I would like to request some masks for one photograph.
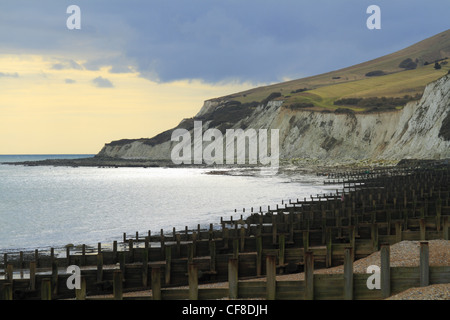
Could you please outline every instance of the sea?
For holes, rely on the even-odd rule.
[[[200,168],[130,168],[42,166],[8,165],[3,162],[18,162],[51,159],[70,159],[90,157],[94,155],[0,155],[0,253],[53,248],[63,248],[66,244],[95,246],[99,243],[111,243],[115,240],[121,241],[124,233],[135,235],[137,231],[145,236],[149,230],[154,234],[158,234],[162,228],[166,232],[172,232],[173,228],[177,230],[194,229],[200,224],[201,228],[209,228],[211,222],[215,228],[220,228],[220,217],[238,219],[250,215],[252,207],[257,212],[261,206],[263,211],[286,202],[319,194],[336,192],[336,185],[323,185],[323,178],[315,175],[282,174],[276,175],[252,174],[221,174],[220,169],[211,174],[212,169]]]

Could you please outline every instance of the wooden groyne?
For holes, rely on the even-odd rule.
[[[236,287],[235,282],[256,277],[290,273],[306,271],[308,263],[314,268],[325,268],[343,264],[350,257],[351,261],[365,257],[380,249],[381,245],[391,245],[403,240],[419,240],[448,239],[450,208],[450,167],[418,169],[410,168],[380,171],[375,175],[358,172],[345,174],[343,188],[334,194],[313,196],[308,199],[285,201],[274,208],[269,208],[227,219],[222,218],[218,227],[177,230],[128,234],[124,234],[121,242],[114,241],[107,249],[99,243],[97,248],[67,247],[65,256],[40,255],[38,251],[31,255],[12,260],[5,254],[3,258],[4,279],[0,280],[0,297],[4,299],[58,299],[75,297],[76,291],[67,288],[66,281],[70,274],[66,274],[66,267],[77,264],[81,269],[85,295],[112,293],[120,286],[122,292],[153,288],[166,292],[164,288],[220,281],[230,281],[230,264],[239,270],[238,275],[231,278],[230,287]],[[239,285],[240,297],[260,296],[258,289]],[[152,298],[180,299],[186,295],[160,293]],[[203,299],[214,295],[193,292],[191,298]],[[432,275],[448,280],[447,269]],[[275,294],[275,298],[294,298],[291,294],[279,296]],[[341,294],[336,291],[335,298],[341,298]],[[308,260],[310,255],[314,257],[312,262]]]

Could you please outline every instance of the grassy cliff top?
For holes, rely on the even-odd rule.
[[[448,73],[450,69],[450,29],[397,52],[366,62],[342,69],[314,76],[256,88],[216,99],[238,101],[244,104],[256,101],[262,101],[270,96],[284,101],[283,106],[295,109],[318,110],[334,110],[345,107],[357,111],[366,111],[375,107],[383,108],[387,106],[391,109],[395,107],[399,108],[403,106],[405,101],[417,99],[421,96],[426,85]],[[354,101],[347,98],[359,98]]]

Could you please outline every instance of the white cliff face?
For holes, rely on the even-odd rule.
[[[279,129],[279,147],[281,159],[315,159],[329,163],[346,161],[350,162],[366,159],[375,160],[428,159],[439,159],[450,158],[450,142],[439,136],[440,129],[444,120],[450,112],[450,76],[447,75],[427,86],[420,101],[408,103],[402,110],[378,113],[356,114],[336,114],[332,112],[295,111],[281,107],[282,101],[272,101],[264,105],[260,105],[248,116],[225,128],[234,129]],[[170,134],[164,142],[152,146],[140,140],[120,145],[106,145],[98,155],[130,159],[143,158],[158,160],[170,160],[171,149],[177,142],[170,141]],[[207,100],[196,117],[208,117],[221,103]],[[208,128],[208,119],[203,119],[204,131]]]

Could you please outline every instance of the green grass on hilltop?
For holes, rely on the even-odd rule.
[[[426,85],[448,73],[450,69],[450,29],[397,52],[363,63],[339,70],[315,76],[252,89],[247,91],[230,95],[217,99],[238,101],[242,103],[261,102],[275,92],[281,97],[275,98],[284,101],[283,106],[291,109],[322,110],[328,110],[332,111],[338,108],[349,108],[355,111],[367,111],[367,105],[363,108],[354,105],[342,106],[335,106],[334,101],[345,98],[390,98],[410,96],[415,97],[421,95]],[[434,66],[437,60],[442,69],[435,70]]]

